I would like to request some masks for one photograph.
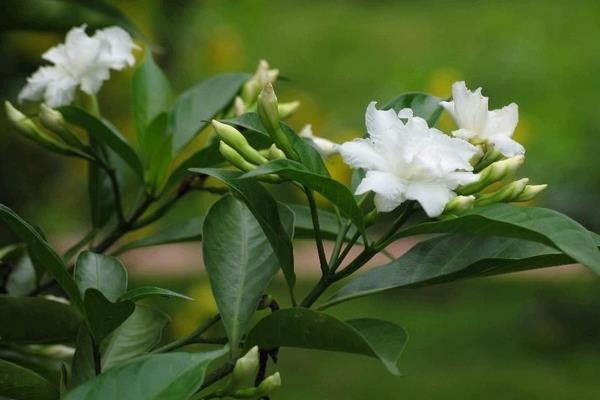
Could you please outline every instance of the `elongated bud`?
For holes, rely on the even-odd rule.
[[[84,156],[84,158],[89,158],[75,149],[69,147],[57,141],[45,133],[31,120],[13,106],[10,102],[6,101],[5,106],[6,112],[9,119],[16,128],[27,137],[44,147],[52,151],[62,154]]]
[[[512,182],[506,185],[497,191],[492,193],[480,195],[475,201],[475,206],[480,206],[502,202],[508,202],[515,201],[520,195],[524,190],[529,180],[528,178],[525,178]]]
[[[257,69],[252,77],[246,82],[242,88],[241,95],[242,100],[248,105],[254,104],[259,93],[266,83],[274,83],[277,79],[279,74],[279,69],[270,69],[268,62],[263,59],[258,62]]]
[[[248,172],[257,168],[257,166],[248,162],[245,158],[240,155],[236,150],[224,142],[222,140],[219,144],[219,150],[222,156],[233,165],[244,172]]]
[[[66,143],[74,147],[85,150],[87,147],[76,134],[71,131],[68,126],[61,113],[42,103],[40,107],[39,118],[43,126],[57,135]]]
[[[247,107],[246,109],[246,105],[241,97],[237,96],[234,100],[234,115],[239,116],[245,113],[246,113]]]
[[[270,393],[276,389],[281,386],[281,378],[279,372],[277,372],[272,375],[264,379],[258,386],[258,390],[262,395],[266,395]]]
[[[285,119],[293,115],[300,105],[300,101],[293,101],[291,102],[283,103],[279,103],[278,106],[278,110],[279,118],[284,119]]]
[[[266,83],[258,98],[257,108],[261,121],[276,145],[284,152],[287,157],[296,161],[300,159],[279,124],[278,102],[271,83]]]
[[[513,200],[513,201],[518,202],[529,201],[533,199],[540,193],[546,189],[548,185],[546,184],[543,184],[539,185],[527,185],[518,197]]]
[[[233,127],[215,120],[212,120],[212,125],[217,133],[217,134],[221,140],[234,149],[244,158],[248,161],[254,164],[261,165],[266,163],[269,161],[249,144],[243,134]]]
[[[476,182],[464,186],[459,189],[458,192],[463,195],[467,195],[477,193],[479,192],[488,186],[505,178],[516,171],[523,165],[525,158],[522,154],[511,158],[495,162],[483,169],[480,173],[480,179]]]
[[[259,363],[259,351],[257,346],[254,346],[242,357],[237,360],[233,370],[228,388],[229,391],[234,391],[247,386],[250,381],[251,383],[258,371]]]
[[[268,158],[271,160],[286,158],[285,153],[278,148],[274,143],[268,150]]]
[[[454,215],[460,214],[474,207],[475,200],[475,196],[470,195],[466,196],[459,195],[454,198],[447,203],[443,213],[447,214],[456,214]]]

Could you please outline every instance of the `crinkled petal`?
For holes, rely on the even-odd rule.
[[[74,99],[75,92],[77,85],[77,81],[68,76],[65,76],[60,79],[53,80],[47,87],[44,96],[44,100],[47,105],[51,107],[57,107],[70,104]]]
[[[389,173],[378,171],[368,171],[366,175],[357,188],[355,193],[358,195],[372,191],[376,193],[376,200],[375,205],[378,211],[383,212],[387,212],[392,210],[402,203],[405,199],[404,195],[405,185],[403,181],[394,175]]]
[[[445,205],[456,195],[443,184],[432,182],[410,182],[407,186],[405,194],[407,199],[416,200],[422,207],[429,217],[437,217],[443,212]]]
[[[365,122],[368,134],[374,143],[385,143],[393,140],[396,135],[397,129],[403,125],[395,111],[393,109],[387,110],[378,110],[376,107],[376,102],[371,102],[367,108],[365,116]]]
[[[120,27],[110,27],[97,31],[94,37],[100,41],[102,48],[100,56],[101,62],[107,64],[110,68],[118,70],[125,68],[127,66],[133,66],[135,63],[135,58],[133,54],[133,50],[139,48],[133,41],[133,40],[129,33]]]
[[[468,90],[464,81],[453,83],[452,88],[453,101],[449,102],[442,102],[441,104],[452,116],[460,129],[464,129],[479,133],[483,133],[488,113],[488,98],[481,94],[481,87],[473,92]]]
[[[344,143],[339,146],[339,151],[346,164],[347,164],[353,168],[360,168],[380,170],[386,170],[386,164],[385,160],[379,152],[375,148],[373,143],[367,139],[356,139],[352,141]]]
[[[525,150],[523,146],[511,138],[506,136],[493,136],[489,140],[495,149],[507,157],[511,157],[524,154]]]
[[[498,135],[512,137],[518,123],[518,105],[512,102],[511,104],[500,109],[489,112],[484,133],[484,137],[490,137]]]
[[[389,198],[383,195],[376,193],[374,197],[374,205],[378,212],[390,212],[397,208],[397,207],[401,205],[404,200],[400,197],[396,198]]]
[[[89,69],[85,76],[81,77],[80,82],[81,90],[88,94],[92,95],[97,93],[102,85],[103,82],[109,79],[110,75],[109,70],[105,68]]]

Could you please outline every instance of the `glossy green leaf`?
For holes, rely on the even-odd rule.
[[[340,182],[326,176],[316,174],[310,171],[301,164],[292,160],[284,159],[274,160],[247,173],[242,178],[246,178],[269,174],[276,174],[288,179],[296,181],[309,188],[319,193],[339,208],[341,212],[348,216],[359,229],[364,229],[363,214],[350,190]]]
[[[229,106],[245,81],[249,79],[251,75],[244,73],[227,73],[212,77],[191,88],[182,94],[177,100],[172,111],[172,127],[174,134],[174,149],[178,150],[184,147],[188,143],[203,129],[207,126],[211,119],[215,117]]]
[[[88,288],[85,293],[84,303],[88,325],[96,342],[99,343],[119,326],[134,312],[135,306],[133,302],[127,300],[125,301],[111,302],[98,290],[94,288]]]
[[[142,164],[137,154],[124,137],[119,133],[117,129],[104,119],[98,118],[78,107],[72,106],[66,106],[59,109],[66,121],[83,129],[98,142],[104,144],[114,151],[123,161],[125,161],[138,177],[143,178],[143,169]]]
[[[314,147],[304,139],[300,137],[288,126],[281,122],[281,127],[284,133],[288,138],[293,147],[300,159],[301,164],[310,171],[316,174],[328,177],[329,173],[324,164],[322,157]],[[220,121],[256,132],[270,138],[257,113],[250,112],[234,118]]]
[[[127,272],[121,263],[117,258],[91,252],[92,251],[84,251],[78,256],[75,267],[74,274],[74,278],[82,297],[89,288],[94,288],[101,292],[109,301],[114,302],[118,300],[127,290]]]
[[[168,79],[164,73],[154,61],[150,51],[148,51],[145,56],[143,61],[133,74],[132,83],[132,109],[139,143],[142,148],[146,145],[146,131],[151,122],[160,114],[169,110],[171,99],[171,87]]]
[[[104,169],[103,169],[95,163],[88,163],[88,195],[90,206],[90,210],[92,226],[96,228],[102,228],[107,224],[115,212],[115,198],[110,178]],[[101,153],[104,158],[110,158],[109,152],[105,145],[96,141],[95,139],[90,138],[90,143],[97,152]]]
[[[548,209],[532,207],[521,207],[510,204],[495,204],[488,206],[475,208],[456,218],[447,220],[423,223],[418,225],[412,226],[398,232],[396,238],[428,233],[445,233],[458,232],[476,235],[513,237],[538,242],[556,248],[574,260],[587,266],[600,275],[600,254],[590,233],[577,222],[558,212]]]
[[[361,354],[379,359],[392,374],[399,374],[397,364],[407,340],[407,335],[403,328],[387,321],[365,318],[346,321],[341,321],[329,315],[305,308],[295,308],[277,311],[259,321],[248,335],[245,347],[249,348],[257,344],[260,348],[281,347],[290,347],[321,350]]]
[[[206,217],[204,228],[206,233],[203,242],[204,263],[210,280],[212,290],[233,352],[237,354],[239,344],[248,326],[262,296],[279,268],[279,263],[262,228],[248,207],[241,201],[232,196],[225,196],[215,203],[210,209]],[[289,237],[293,235],[293,213],[284,206],[281,211],[281,219]]]
[[[393,109],[397,112],[405,108],[412,108],[414,115],[425,119],[430,127],[433,127],[439,118],[443,110],[440,103],[443,99],[423,93],[405,93],[387,103],[382,109],[384,110]]]
[[[120,254],[133,249],[152,246],[175,243],[194,241],[201,240],[204,217],[199,217],[193,218],[187,221],[169,226],[155,233],[124,245],[118,249],[115,253]]]
[[[31,370],[10,362],[0,359],[0,398],[5,398],[15,400],[55,400],[59,398],[58,388],[37,373]]]
[[[44,267],[49,274],[56,280],[65,292],[74,306],[79,310],[83,310],[82,300],[79,293],[77,286],[69,273],[60,256],[58,256],[46,241],[35,228],[30,225],[9,208],[0,203],[0,220],[4,222],[9,228],[27,244],[28,250],[31,258],[33,262]]]
[[[166,182],[167,175],[172,161],[172,147],[173,135],[168,132],[168,114],[162,113],[153,120],[147,128],[144,140],[143,154],[146,161],[146,181],[150,188],[150,193],[154,194],[159,193]]]
[[[11,297],[0,294],[0,343],[5,341],[14,343],[31,344],[58,343],[74,339],[81,323],[81,316],[72,306],[40,297]]]
[[[120,363],[145,353],[150,350],[160,341],[162,334],[164,328],[169,321],[169,317],[165,314],[157,310],[141,305],[136,305],[135,310],[127,320],[114,331],[108,339],[104,341],[101,348],[102,358],[101,364],[103,372]]]
[[[279,216],[278,207],[277,203],[265,188],[259,183],[253,179],[239,179],[242,173],[235,171],[220,169],[194,168],[190,171],[211,176],[222,181],[228,186],[243,200],[259,223],[268,239],[279,261],[289,287],[293,288],[295,281],[293,250],[291,238],[283,227],[282,222]]]
[[[139,300],[143,298],[154,296],[171,297],[183,299],[188,300],[194,300],[189,297],[179,293],[164,288],[148,286],[144,286],[129,290],[128,292],[121,296],[120,300],[126,300],[135,301]]]
[[[573,259],[563,254],[555,248],[536,242],[512,238],[489,236],[479,236],[464,234],[451,234],[430,239],[419,243],[402,256],[388,264],[371,269],[359,275],[355,279],[335,293],[321,308],[325,308],[348,300],[397,288],[424,286],[463,279],[562,265],[573,263]],[[600,241],[595,245],[600,246]]]
[[[295,213],[295,220],[294,225],[295,231],[294,238],[299,239],[310,239],[314,238],[314,232],[311,214],[310,207],[304,205],[294,204],[286,204]],[[319,209],[318,212],[319,222],[321,233],[321,237],[326,240],[336,240],[338,232],[340,228],[336,215],[333,213]],[[357,230],[354,228],[350,228],[347,234],[347,239],[352,237]],[[362,243],[362,239],[360,239],[356,242]]]
[[[65,395],[63,400],[97,400],[116,399],[139,400],[173,400],[188,399],[201,385],[210,362],[224,355],[226,351],[220,350],[215,352],[203,353],[177,353],[157,354],[140,357],[128,362],[119,365],[77,387]]]

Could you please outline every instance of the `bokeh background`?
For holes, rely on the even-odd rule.
[[[242,70],[252,72],[262,57],[281,70],[286,80],[278,84],[279,97],[284,101],[299,99],[303,106],[290,122],[297,129],[310,122],[316,134],[339,142],[363,134],[363,111],[370,100],[386,101],[406,91],[422,91],[447,98],[452,82],[465,79],[469,87],[482,86],[494,109],[515,101],[520,106],[520,124],[515,137],[527,147],[527,161],[522,173],[536,183],[549,183],[549,188],[537,203],[564,212],[598,233],[600,229],[600,2],[593,0],[388,1],[212,0],[116,0],[109,3],[118,8],[154,47],[156,57],[179,92],[213,73]],[[388,377],[374,361],[346,355],[284,350],[280,365],[285,388],[274,398],[289,399],[506,399],[593,399],[598,397],[597,365],[600,358],[600,293],[597,279],[574,268],[472,281],[427,289],[394,292],[331,309],[335,314],[373,316],[391,319],[405,326],[412,336],[402,362],[403,378]],[[1,115],[0,120],[0,200],[40,226],[57,246],[68,244],[88,228],[84,163],[50,155],[16,134]],[[74,0],[4,0],[0,20],[0,98],[14,100],[27,75],[39,67],[41,53],[59,41],[71,26],[86,23],[93,27],[106,23],[93,2]],[[214,308],[200,265],[191,265],[179,279],[172,276],[166,284],[189,292],[199,300],[190,305],[163,304],[175,317],[169,334],[183,333]],[[129,114],[129,85],[132,69],[114,74],[99,94],[102,111],[125,133],[133,129]],[[212,198],[192,195],[168,218],[184,220],[203,211]],[[142,268],[132,275],[140,282],[165,278],[165,274],[145,274]],[[329,162],[337,177],[347,180],[347,172],[337,158]],[[11,234],[0,226],[0,243],[10,243]],[[179,253],[163,248],[165,262]],[[141,254],[130,262],[143,265],[148,255]],[[452,122],[445,116],[439,125],[450,130]],[[312,277],[308,272],[300,285],[307,285]],[[198,244],[181,252],[199,251]],[[283,290],[275,283],[273,291]]]

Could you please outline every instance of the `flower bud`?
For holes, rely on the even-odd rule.
[[[277,159],[286,158],[285,153],[278,148],[274,143],[268,150],[268,159],[273,160]]]
[[[483,169],[480,173],[480,179],[476,182],[464,186],[459,189],[458,192],[463,195],[473,194],[479,192],[488,186],[503,179],[516,171],[523,164],[525,159],[523,155],[518,155],[511,158],[495,162]]]
[[[444,210],[444,213],[453,214],[460,214],[474,207],[475,200],[475,196],[470,195],[466,196],[459,195],[454,198],[447,203]]]
[[[474,172],[478,172],[482,170],[486,167],[495,162],[501,159],[504,156],[500,152],[492,148],[486,151],[482,157],[478,160],[474,167]]]
[[[519,202],[529,201],[533,199],[540,193],[546,189],[548,185],[546,184],[542,184],[540,185],[527,185],[518,197],[517,197],[512,201]]]
[[[261,165],[266,163],[269,161],[249,144],[243,134],[233,127],[215,120],[212,120],[212,125],[217,133],[217,134],[221,140],[234,149],[244,158],[248,161],[254,164]]]
[[[40,106],[39,119],[43,126],[57,135],[67,144],[83,150],[87,148],[87,147],[77,135],[70,130],[61,113],[42,103]]]
[[[478,197],[475,201],[475,206],[480,206],[502,202],[509,202],[514,201],[519,197],[526,187],[529,180],[528,178],[524,178],[519,180],[512,182],[506,185],[497,191],[492,193],[484,194]]]
[[[227,144],[223,140],[219,144],[219,150],[222,156],[233,165],[242,171],[247,172],[255,169],[258,167],[255,165],[250,163],[243,157],[233,148]]]
[[[239,116],[243,114],[247,111],[246,105],[240,96],[236,96],[234,100],[234,108],[233,106],[235,116]]]
[[[279,372],[276,373],[264,379],[258,386],[258,390],[262,395],[266,395],[270,393],[276,389],[281,386],[281,378]]]
[[[6,112],[9,119],[16,128],[27,137],[48,149],[55,152],[68,155],[72,155],[87,156],[78,151],[63,144],[54,139],[42,131],[31,119],[27,117],[13,106],[10,102],[6,101],[5,106]]]
[[[235,391],[246,386],[251,382],[258,371],[259,363],[259,351],[257,346],[254,346],[242,357],[237,360],[232,373],[230,382],[228,386],[228,391]]]
[[[246,105],[250,105],[254,103],[261,89],[268,83],[272,83],[276,81],[279,74],[279,69],[269,69],[269,63],[264,59],[259,61],[257,69],[254,75],[246,82],[242,88],[241,95],[242,100],[244,101]]]
[[[303,127],[299,133],[299,136],[309,140],[314,148],[318,151],[323,158],[331,157],[330,156],[339,152],[339,145],[327,139],[320,137],[314,135],[312,129],[312,124],[308,124]]]
[[[279,124],[278,101],[271,84],[267,83],[258,97],[257,111],[264,126],[276,145],[282,150],[287,157],[296,161],[300,161],[296,153],[286,135]]]
[[[279,118],[284,119],[285,119],[293,115],[300,105],[300,101],[293,101],[291,102],[283,103],[279,103],[278,106],[278,110]]]

